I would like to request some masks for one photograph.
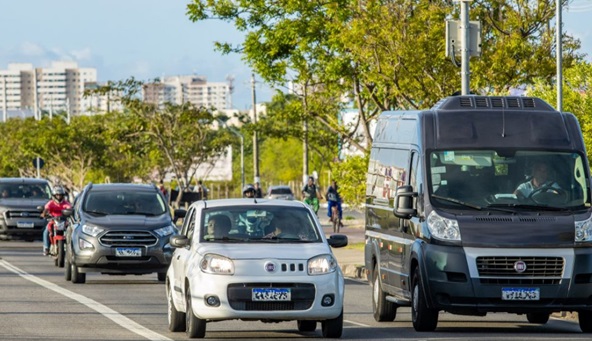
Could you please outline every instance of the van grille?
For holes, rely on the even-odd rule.
[[[154,235],[147,231],[110,231],[105,234],[99,238],[100,243],[107,246],[149,246],[157,244],[157,239]]]
[[[480,278],[491,278],[506,279],[511,278],[523,280],[524,279],[548,279],[553,278],[560,279],[563,273],[564,259],[560,257],[502,257],[497,256],[493,257],[477,257],[476,263]],[[515,263],[522,260],[526,265],[526,270],[523,272],[517,272],[514,268]]]

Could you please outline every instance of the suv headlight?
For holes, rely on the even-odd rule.
[[[200,263],[200,268],[203,272],[213,274],[234,275],[234,264],[232,260],[226,257],[214,254],[205,254]]]
[[[104,229],[97,226],[85,224],[82,227],[82,232],[91,236],[95,237],[99,234],[104,231]]]
[[[461,239],[460,231],[457,220],[445,218],[439,215],[433,210],[429,215],[427,221],[427,225],[430,232],[433,237],[437,239],[448,241],[460,241]]]
[[[334,258],[330,255],[326,254],[327,255],[320,255],[315,257],[308,260],[308,275],[318,275],[330,273],[335,272],[337,268],[337,263]]]
[[[575,242],[588,242],[592,241],[592,215],[591,217],[583,221],[575,221]]]
[[[163,237],[174,234],[177,231],[175,227],[171,225],[167,225],[167,226],[154,230],[154,234],[155,232],[158,236]]]

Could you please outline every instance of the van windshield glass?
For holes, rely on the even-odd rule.
[[[432,203],[437,206],[458,208],[458,204],[453,206],[452,199],[483,208],[508,206],[520,209],[545,208],[578,208],[590,203],[590,194],[586,184],[588,176],[583,157],[577,153],[538,151],[528,151],[458,150],[432,151],[429,155],[429,165],[428,169],[430,182],[429,187]],[[452,200],[442,200],[447,198]]]

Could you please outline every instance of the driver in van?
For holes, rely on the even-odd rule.
[[[532,171],[532,178],[518,186],[514,193],[518,198],[529,198],[533,192],[543,188],[548,188],[547,191],[558,195],[561,188],[551,177],[551,171],[547,163],[542,161],[538,161],[533,164]]]

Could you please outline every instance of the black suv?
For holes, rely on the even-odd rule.
[[[51,198],[51,191],[50,186],[47,180],[34,178],[0,178],[0,239],[22,239],[33,240],[42,238],[42,232],[46,225],[46,220],[40,217],[40,212],[37,207],[45,205]]]
[[[169,208],[164,197],[155,185],[127,184],[88,184],[77,197],[74,203],[72,212],[65,212],[71,223],[67,235],[67,253],[65,263],[65,278],[75,283],[85,283],[87,272],[99,272],[103,274],[146,274],[157,272],[159,281],[165,281],[166,272],[171,260],[172,250],[169,244],[169,237],[177,232],[171,216]]]

